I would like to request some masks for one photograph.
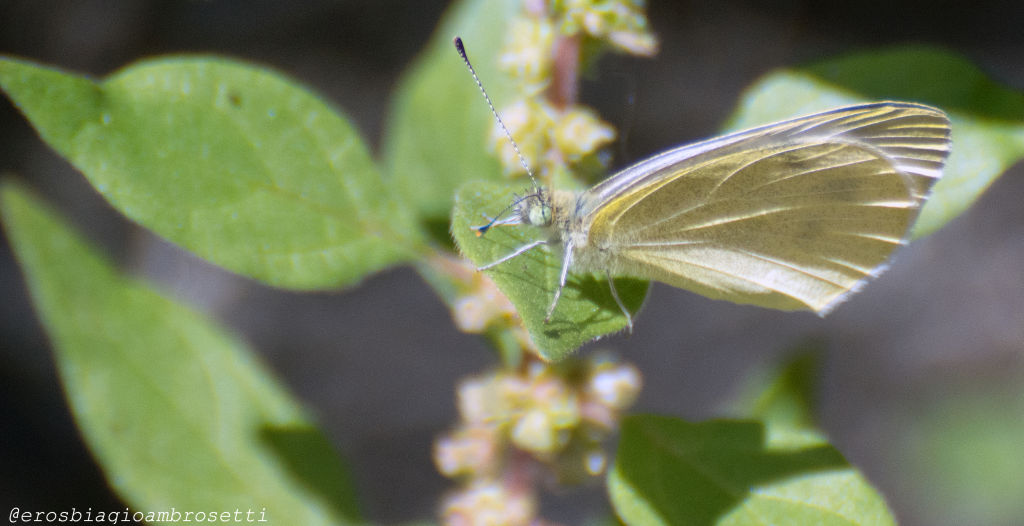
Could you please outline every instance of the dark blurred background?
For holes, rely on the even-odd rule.
[[[644,371],[646,386],[637,408],[694,419],[715,417],[752,371],[772,363],[810,336],[826,343],[820,418],[833,443],[878,486],[903,524],[1024,524],[1024,246],[1024,174],[1019,166],[1003,176],[969,212],[901,252],[888,272],[826,319],[717,302],[667,287],[655,286],[632,337],[614,337],[590,346],[613,349]],[[165,293],[194,305],[243,336],[318,417],[341,453],[352,463],[367,519],[388,523],[432,517],[439,494],[451,485],[436,473],[430,459],[431,440],[455,421],[454,386],[459,378],[485,370],[497,360],[479,338],[455,331],[445,307],[411,269],[385,271],[352,290],[330,294],[299,294],[273,290],[207,265],[123,219],[64,161],[46,147],[7,99],[0,102],[0,172],[26,180],[128,271],[154,281]],[[584,98],[628,135],[618,166],[674,145],[716,133],[746,85],[775,68],[890,44],[930,42],[966,55],[995,79],[1017,90],[1024,90],[1024,9],[1011,3],[913,2],[676,2],[652,0],[648,13],[663,50],[654,60],[607,58],[584,87]],[[224,54],[269,65],[298,79],[348,114],[375,149],[379,146],[389,98],[403,70],[429,38],[447,2],[383,0],[279,2],[275,1],[5,1],[0,4],[0,51],[100,77],[141,58],[158,54],[198,52]],[[0,505],[4,509],[123,508],[110,492],[70,418],[47,341],[32,310],[7,242],[0,244],[0,419]],[[599,485],[549,497],[544,514],[575,525],[608,512]]]

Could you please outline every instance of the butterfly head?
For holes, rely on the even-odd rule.
[[[541,189],[537,189],[535,192],[527,195],[518,200],[516,207],[516,213],[521,223],[533,226],[545,227],[551,225],[553,221],[553,211],[552,202],[548,193]]]

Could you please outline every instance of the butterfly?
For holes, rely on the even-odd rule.
[[[560,244],[562,257],[559,279],[545,321],[552,317],[570,271],[605,273],[614,298],[632,330],[632,318],[616,291],[612,276],[626,276],[657,281],[714,298],[784,310],[811,310],[823,316],[882,271],[893,252],[907,241],[909,231],[939,177],[951,148],[951,122],[940,109],[914,103],[885,101],[843,107],[741,131],[667,151],[634,164],[585,191],[577,193],[536,187],[510,205],[511,214],[475,228],[479,236],[495,225],[525,224],[540,228],[545,235],[478,269],[486,271],[545,244]]]

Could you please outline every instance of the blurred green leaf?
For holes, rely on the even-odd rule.
[[[465,0],[452,4],[424,52],[409,69],[398,88],[389,117],[384,147],[387,170],[397,190],[425,222],[447,225],[456,189],[467,180],[501,180],[502,168],[487,143],[495,123],[480,92],[452,44],[453,37],[461,36],[481,80],[499,111],[513,91],[509,79],[498,70],[498,60],[508,21],[520,8],[520,2],[513,0]]]
[[[801,68],[771,73],[748,89],[727,127],[731,129],[742,129],[848,104],[876,100],[903,100],[930,104],[949,112],[953,125],[953,149],[942,179],[937,183],[914,228],[914,237],[920,237],[931,233],[967,209],[994,180],[1013,164],[1024,157],[1024,95],[993,82],[982,71],[959,55],[928,47],[901,47],[841,57]]]
[[[744,418],[752,418],[766,422],[772,425],[781,425],[798,429],[809,429],[815,427],[815,413],[818,396],[818,381],[820,373],[823,342],[816,340],[808,340],[792,350],[782,363],[754,375],[746,381],[730,412]]]
[[[692,423],[673,418],[645,415],[625,418],[615,464],[608,476],[608,488],[614,508],[627,525],[730,525],[765,524],[872,525],[895,524],[883,500],[855,469],[849,466],[840,453],[814,433],[747,421],[715,421]]]
[[[309,92],[275,72],[218,58],[170,57],[140,62],[100,82],[19,60],[0,57],[0,85],[50,146],[74,164],[119,211],[168,239],[225,268],[276,286],[300,289],[319,289],[350,284],[377,270],[412,258],[418,231],[386,187],[356,130],[339,114]]]
[[[559,281],[562,260],[559,247],[538,247],[486,272],[515,306],[532,338],[546,360],[557,361],[565,358],[583,344],[596,338],[627,328],[626,320],[612,295],[605,275],[571,274],[550,323],[543,322]],[[462,252],[478,267],[499,259],[523,245],[537,239],[543,233],[538,229],[527,226],[499,226],[478,237],[470,227],[485,222],[483,215],[495,215],[512,202],[513,196],[506,186],[494,183],[472,182],[463,186],[457,193],[452,219],[452,234]],[[648,287],[647,282],[634,279],[615,279],[617,291],[627,307],[634,314],[639,310]]]
[[[957,389],[945,384],[942,399],[934,400],[926,407],[916,407],[913,415],[904,415],[899,422],[900,443],[891,450],[891,462],[909,466],[904,470],[898,470],[901,486],[907,488],[925,523],[936,525],[977,524],[1024,524],[1024,457],[1021,453],[1024,436],[1024,380],[1019,374],[1008,381]]]
[[[27,191],[7,182],[0,191],[0,209],[8,236],[24,272],[35,307],[53,343],[56,361],[73,416],[112,487],[136,510],[202,511],[265,510],[267,521],[277,524],[334,524],[358,522],[353,490],[339,458],[299,404],[265,371],[243,344],[194,312],[159,295],[141,283],[121,276]]]

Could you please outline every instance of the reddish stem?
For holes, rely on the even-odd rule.
[[[558,109],[564,109],[576,103],[578,92],[578,79],[580,56],[580,38],[576,36],[570,37],[560,36],[555,39],[553,54],[553,62],[552,81],[547,92],[547,97]]]

